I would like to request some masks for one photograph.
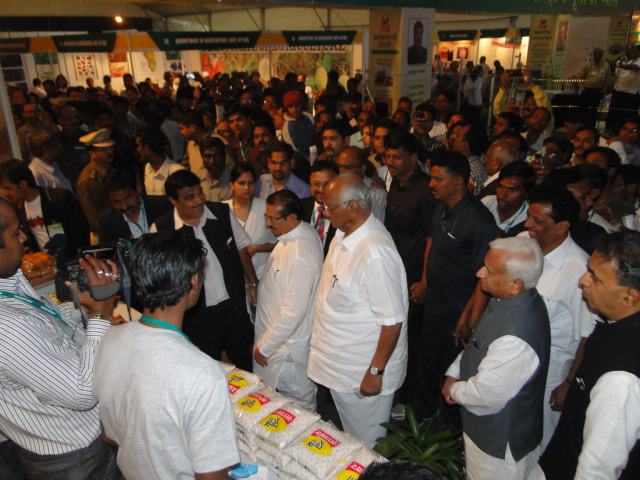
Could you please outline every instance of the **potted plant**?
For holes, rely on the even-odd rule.
[[[380,439],[374,448],[375,451],[390,460],[408,460],[426,466],[436,473],[452,480],[463,480],[467,478],[464,472],[463,444],[461,432],[448,430],[436,431],[437,413],[427,421],[419,424],[411,405],[406,405],[406,420],[400,425],[389,423],[381,424],[390,432],[388,436]]]

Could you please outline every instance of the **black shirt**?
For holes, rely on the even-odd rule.
[[[402,186],[399,180],[393,178],[388,191],[385,215],[385,226],[393,238],[406,270],[408,283],[410,285],[420,280],[424,263],[424,253],[426,245],[426,239],[431,221],[431,217],[435,201],[429,188],[430,177],[418,168],[414,172]]]
[[[476,272],[484,265],[484,259],[489,248],[489,243],[496,238],[496,224],[493,216],[481,201],[469,193],[449,210],[443,202],[437,202],[433,213],[429,237],[432,241],[427,264],[427,292],[425,302],[425,313],[429,318],[440,322],[444,329],[452,330],[477,284]]]

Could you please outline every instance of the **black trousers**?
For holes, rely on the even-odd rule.
[[[252,371],[252,354],[251,349],[254,337],[253,326],[250,321],[246,308],[241,308],[230,299],[223,301],[216,305],[207,307],[205,303],[205,295],[202,291],[198,304],[186,312],[183,331],[200,350],[217,360],[221,359],[222,351],[226,351],[230,361],[237,367],[247,371]]]

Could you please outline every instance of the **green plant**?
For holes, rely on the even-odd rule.
[[[406,405],[406,420],[400,425],[389,423],[381,424],[390,432],[388,436],[379,440],[373,450],[390,460],[407,460],[424,465],[441,475],[452,480],[463,480],[467,477],[464,472],[463,445],[461,432],[448,430],[437,431],[436,427],[437,413],[427,421],[419,424],[411,405]]]

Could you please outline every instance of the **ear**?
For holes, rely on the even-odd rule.
[[[346,137],[345,138],[345,143],[344,141],[345,147],[346,147],[350,145],[350,138],[352,137],[348,136]]]
[[[200,273],[196,273],[190,278],[191,289],[189,293],[199,293],[200,282],[200,278],[201,274]]]
[[[627,308],[631,308],[637,305],[640,301],[640,293],[638,290],[631,288],[627,288],[623,295],[623,305]]]
[[[27,180],[22,180],[18,185],[19,189],[24,190],[28,189],[28,185],[26,181]]]
[[[555,226],[557,233],[561,235],[569,231],[571,225],[570,222],[565,220],[566,221],[561,221],[557,223],[556,224]]]
[[[417,153],[411,155],[410,160],[412,165],[416,165],[418,161],[418,157]]]
[[[522,280],[518,279],[511,281],[510,291],[514,294],[514,296],[519,294],[525,290],[524,284],[523,284]]]
[[[178,203],[178,201],[177,201],[171,197],[170,196],[168,197],[171,203],[174,208],[177,207]]]

